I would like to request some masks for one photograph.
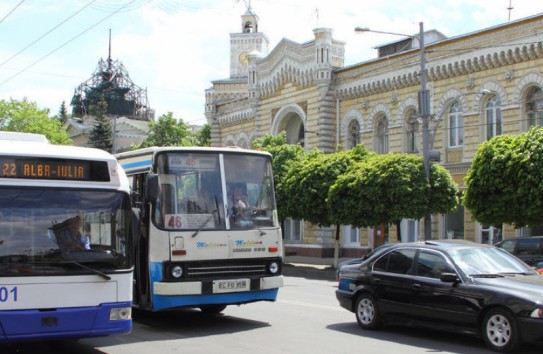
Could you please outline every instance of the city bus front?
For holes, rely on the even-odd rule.
[[[70,188],[71,181],[43,183],[18,182],[14,181],[0,185],[0,341],[11,341],[89,337],[131,332],[132,325],[131,314],[133,257],[130,237],[130,202],[128,193],[109,189],[84,188],[81,183],[76,187]]]
[[[282,271],[282,238],[275,203],[271,157],[268,153],[224,149],[219,151],[183,151],[165,150],[156,154],[154,160],[156,174],[148,177],[148,191],[152,202],[149,249],[152,298],[152,310],[158,310],[177,307],[198,307],[207,312],[220,312],[226,305],[247,303],[264,300],[274,301],[283,282]]]

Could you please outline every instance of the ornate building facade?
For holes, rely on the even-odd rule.
[[[206,117],[212,129],[212,144],[216,146],[236,145],[250,148],[251,141],[267,134],[275,135],[286,130],[288,142],[301,145],[310,150],[316,147],[326,152],[333,152],[338,146],[347,150],[359,143],[378,153],[396,152],[422,154],[421,126],[418,111],[418,92],[421,86],[419,73],[421,67],[417,37],[399,41],[379,48],[379,58],[344,67],[344,42],[334,39],[332,29],[318,28],[313,31],[314,38],[302,44],[283,39],[269,54],[267,38],[258,31],[258,18],[250,9],[242,17],[241,33],[231,34],[230,78],[213,82],[206,92]],[[448,169],[461,189],[465,188],[463,179],[480,144],[496,135],[524,133],[531,125],[543,125],[543,14],[447,39],[437,31],[424,32],[427,84],[430,94],[430,148],[440,153],[439,163]],[[494,227],[479,224],[461,207],[448,215],[432,215],[432,238],[461,238],[483,243],[492,243],[503,237],[530,236],[542,231],[534,229],[515,229],[509,225]],[[359,229],[344,225],[340,242],[342,256],[353,256],[361,254],[383,242],[406,242],[421,238],[423,223],[418,220],[404,220],[401,224],[401,240],[397,239],[396,226]],[[284,228],[286,251],[303,255],[332,256],[334,243],[332,229],[319,228],[299,220],[288,220]]]

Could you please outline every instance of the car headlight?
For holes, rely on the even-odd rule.
[[[543,318],[543,308],[540,308],[533,310],[530,315],[531,318]]]
[[[131,314],[132,308],[130,307],[122,307],[120,308],[111,308],[110,313],[109,320],[113,321],[118,320],[127,320],[131,319]]]

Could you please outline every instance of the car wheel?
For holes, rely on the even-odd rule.
[[[510,352],[515,350],[519,344],[519,335],[515,318],[508,310],[498,308],[489,311],[485,316],[482,327],[482,333],[484,340],[488,347],[497,352]]]
[[[356,299],[355,312],[357,321],[360,327],[364,329],[376,329],[380,327],[381,323],[379,312],[375,299],[369,294],[362,294]]]
[[[203,305],[199,307],[202,312],[206,314],[218,314],[222,312],[227,306],[228,305]]]

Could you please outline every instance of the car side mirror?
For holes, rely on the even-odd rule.
[[[456,273],[443,273],[440,275],[440,279],[442,282],[451,283],[455,283],[459,281],[458,277]]]

